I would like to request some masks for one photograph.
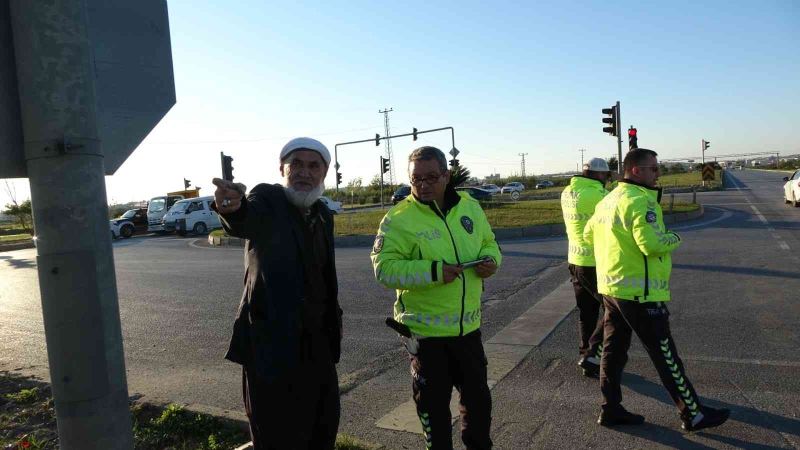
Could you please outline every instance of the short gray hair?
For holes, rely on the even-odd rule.
[[[436,160],[439,164],[442,173],[447,172],[447,162],[445,154],[438,148],[431,146],[423,146],[412,151],[408,159],[409,164],[415,161],[425,161]]]

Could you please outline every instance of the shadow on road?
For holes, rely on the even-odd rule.
[[[2,255],[4,256],[0,256],[0,261],[3,261],[14,269],[23,269],[34,268],[36,267],[33,261],[28,259],[16,259],[11,256]]]
[[[746,423],[758,427],[769,429],[780,433],[800,436],[800,420],[774,414],[751,407],[703,398],[705,404],[717,408],[721,407],[731,409],[731,420]],[[652,382],[637,374],[625,373],[623,379],[623,385],[640,394],[654,399],[674,408],[675,406],[662,385]],[[703,432],[704,436],[724,442],[739,448],[771,449],[780,448],[756,443],[742,441],[734,438],[715,435],[713,437],[708,433],[713,433],[713,429],[708,432]],[[669,446],[670,442],[657,441]],[[671,438],[668,433],[664,438]]]
[[[800,276],[800,272],[791,272],[765,269],[761,269],[749,267],[740,267],[713,265],[678,264],[673,264],[673,269],[681,269],[714,272],[725,272],[735,274],[751,275],[793,279],[798,279]]]

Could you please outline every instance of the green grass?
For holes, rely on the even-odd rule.
[[[134,446],[137,450],[218,450],[235,448],[250,441],[249,434],[240,422],[190,411],[177,404],[160,406],[144,403],[135,403],[130,406],[133,420]],[[19,450],[46,450],[57,449],[57,430],[54,406],[50,388],[46,383],[5,371],[0,371],[0,449]],[[339,434],[336,444],[336,450],[370,450],[376,448],[351,436]]]
[[[564,223],[560,204],[560,200],[541,200],[539,201],[521,201],[513,203],[490,203],[484,204],[484,210],[491,226],[495,228],[506,228],[523,227],[537,225]],[[376,233],[378,226],[386,211],[366,211],[342,215],[338,215],[335,220],[335,235],[372,235]],[[686,212],[698,209],[698,205],[676,201],[672,212]],[[669,197],[662,199],[662,209],[668,214],[669,202]]]
[[[672,187],[685,187],[698,186],[702,185],[702,172],[698,170],[692,172],[677,174],[668,174],[660,176],[658,181],[658,185],[665,188]],[[715,180],[706,182],[706,186],[716,187],[721,186],[721,170],[715,170]]]
[[[30,240],[32,235],[25,233],[22,234],[0,235],[0,243],[20,242]]]
[[[226,235],[223,229],[217,229],[212,231],[208,234],[211,236],[224,236]]]

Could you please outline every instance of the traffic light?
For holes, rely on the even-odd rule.
[[[384,174],[390,170],[390,161],[388,158],[380,157],[381,161],[381,168],[382,172],[380,173]]]
[[[710,142],[708,141],[702,140],[702,151],[705,152],[710,146]]]
[[[232,163],[233,159],[231,156],[227,156],[221,151],[221,156],[222,176],[224,180],[229,181],[233,181],[234,177],[233,174],[233,170]]]
[[[375,145],[378,146],[380,145],[380,135],[376,133],[375,138]]]
[[[416,141],[418,137],[418,132],[417,128],[413,128],[413,141]]]
[[[459,160],[457,159],[452,159],[451,161],[450,159],[449,165],[453,168],[459,166]]]
[[[629,129],[628,133],[629,139],[629,149],[632,150],[638,148],[638,142],[637,129],[631,126]]]
[[[603,131],[610,134],[612,136],[618,136],[618,131],[617,127],[618,117],[616,106],[612,106],[611,108],[606,108],[602,109],[602,114],[609,116],[602,119],[603,123],[608,125],[603,128]]]
[[[184,188],[188,190],[190,186],[191,182],[192,181],[184,178],[183,180],[184,184]]]
[[[336,172],[336,185],[337,187],[342,184],[342,174],[338,172]]]

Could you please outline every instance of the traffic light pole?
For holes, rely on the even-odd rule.
[[[340,166],[338,162],[338,148],[341,146],[371,142],[375,142],[377,146],[382,140],[411,136],[416,140],[417,135],[441,131],[450,129],[451,135],[452,150],[456,150],[454,140],[454,131],[453,127],[443,127],[434,129],[419,131],[415,128],[413,132],[389,136],[381,137],[376,134],[375,138],[339,143],[335,144],[334,150],[335,148],[334,156],[335,164],[334,166],[338,174]],[[338,192],[338,182],[336,188],[336,192]]]
[[[24,0],[11,0],[10,7],[27,172],[29,178],[36,235],[37,265],[50,375],[58,429],[60,449],[133,449],[133,442],[114,263],[108,226],[108,211],[104,178],[104,152],[98,134],[95,94],[95,69],[87,27],[87,6],[85,1],[40,2]]]
[[[384,158],[380,156],[379,162],[380,160],[380,197],[381,209],[385,208],[384,207]]]
[[[618,174],[621,175],[623,174],[623,165],[622,150],[621,125],[622,121],[621,120],[620,103],[618,100],[615,107],[616,109],[616,116],[617,124],[616,124],[618,143]]]

